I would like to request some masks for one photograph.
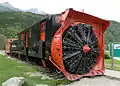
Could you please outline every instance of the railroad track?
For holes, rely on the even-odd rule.
[[[14,58],[24,63],[31,65],[36,66],[39,72],[46,75],[51,78],[59,80],[62,80],[66,79],[63,74],[63,73],[56,69],[51,69],[50,67],[44,68],[43,67],[41,63],[39,62],[35,62],[37,61],[33,58],[34,59],[30,58],[25,58],[23,55],[22,58],[15,56],[11,56],[11,58]]]
[[[12,56],[12,58],[14,58],[24,63],[28,63],[27,64],[36,66],[36,67],[40,73],[44,74],[51,78],[59,80],[62,80],[66,79],[62,73],[57,70],[52,70],[51,68],[47,67],[48,68],[43,68],[42,64],[34,62],[35,61],[31,61],[31,59],[26,60],[21,58],[21,59],[17,57],[13,56],[15,57]],[[106,75],[108,76],[104,75],[102,76],[95,76],[90,79],[93,79],[94,81],[95,78],[102,77],[101,80],[103,77],[110,80],[115,80],[120,81],[120,78],[112,77],[114,76],[110,76]],[[76,81],[82,80],[80,79]],[[88,79],[90,78],[88,77],[87,77]],[[120,86],[119,84],[118,86]],[[28,62],[28,60],[29,60],[29,61]],[[86,78],[86,77],[85,76],[85,78]]]

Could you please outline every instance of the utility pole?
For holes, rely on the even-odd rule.
[[[112,64],[111,69],[114,70],[114,43],[112,43]]]

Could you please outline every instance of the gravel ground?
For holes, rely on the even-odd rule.
[[[102,76],[96,76],[98,77],[84,78],[83,78],[78,81],[74,82],[68,86],[120,86],[120,80],[115,79],[113,78]]]
[[[108,76],[118,78],[120,81],[120,71],[110,70],[106,69],[105,71],[105,75]]]

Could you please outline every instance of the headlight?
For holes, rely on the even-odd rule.
[[[12,45],[12,47],[16,47],[16,45]]]

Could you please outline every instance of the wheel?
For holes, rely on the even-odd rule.
[[[62,40],[62,54],[64,66],[67,71],[73,74],[87,74],[92,68],[96,63],[97,57],[99,56],[100,52],[100,50],[98,46],[98,40],[95,35],[93,31],[92,26],[91,26],[87,24],[77,24],[79,25],[71,26],[63,33]]]

